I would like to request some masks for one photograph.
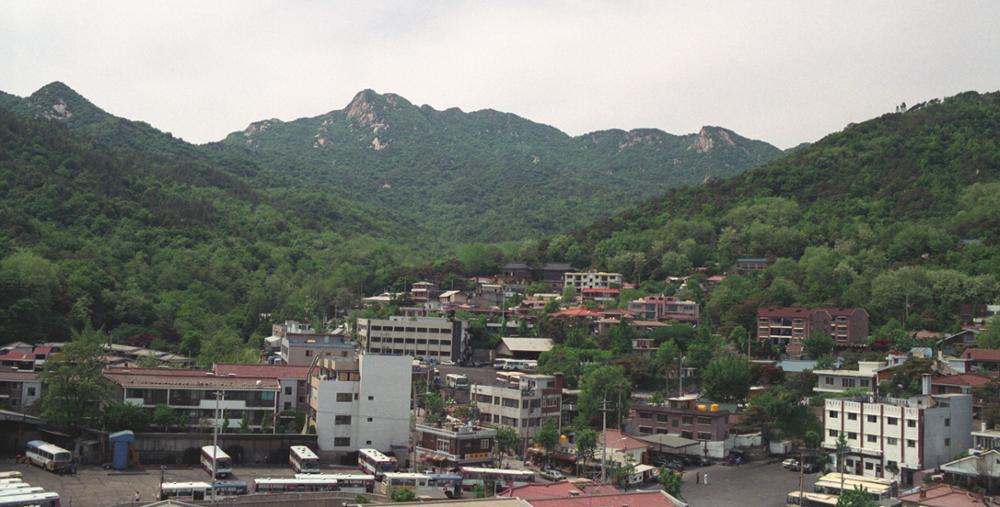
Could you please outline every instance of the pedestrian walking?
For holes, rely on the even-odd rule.
[[[701,474],[697,472],[696,473],[696,484],[700,484],[701,480]]]
[[[133,504],[138,505],[139,504],[141,500],[141,496],[139,491],[137,490],[134,495],[133,500]]]
[[[704,485],[708,485],[708,480],[709,482],[708,476],[709,478],[707,471],[704,475],[703,483]]]

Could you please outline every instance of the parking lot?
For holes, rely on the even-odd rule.
[[[735,466],[724,466],[718,465],[694,468],[685,472],[682,489],[682,497],[694,507],[703,506],[723,507],[732,506],[784,506],[787,493],[799,489],[799,474],[782,468],[780,463],[769,463],[761,461]],[[803,483],[805,491],[810,491],[819,474],[805,474]],[[708,474],[708,484],[697,483],[695,474]]]
[[[122,473],[105,470],[99,467],[80,467],[76,475],[57,475],[33,466],[21,464],[0,466],[0,471],[15,470],[21,472],[25,482],[60,494],[61,505],[65,507],[99,507],[131,502],[136,491],[140,492],[141,498],[144,502],[155,500],[158,494],[161,475],[159,467],[151,466],[146,472],[130,473]],[[295,474],[290,467],[234,468],[236,479],[247,481],[261,477],[291,477]],[[210,476],[200,468],[186,468],[163,470],[163,480],[167,482],[202,481],[207,482]]]

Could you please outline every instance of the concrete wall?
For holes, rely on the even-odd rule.
[[[317,435],[287,434],[270,435],[266,434],[224,434],[219,436],[219,444],[233,459],[235,465],[260,463],[283,464],[288,462],[288,450],[291,445],[305,445],[315,450],[317,446]],[[212,444],[212,435],[208,433],[137,433],[133,447],[138,450],[141,464],[194,464],[199,462],[200,447]]]

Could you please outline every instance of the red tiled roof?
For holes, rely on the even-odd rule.
[[[47,355],[52,352],[51,351],[51,347],[47,346],[36,346],[33,350],[33,354],[42,354]]]
[[[612,449],[633,449],[648,448],[649,445],[637,439],[623,434],[619,429],[606,429],[608,443],[606,447]],[[603,436],[600,432],[597,437],[599,445],[603,440]]]
[[[633,491],[635,492],[594,495],[583,495],[575,497],[568,497],[531,500],[530,502],[533,507],[577,507],[600,506],[614,506],[627,505],[631,507],[678,507],[672,500],[661,491]]]
[[[306,379],[310,366],[280,365],[256,364],[215,364],[214,371],[217,376],[230,376],[241,377],[285,379],[289,378]]]
[[[789,315],[806,317],[812,314],[813,310],[805,308],[779,307],[766,307],[758,309],[758,316],[767,317],[776,317],[791,316]]]
[[[932,384],[942,385],[965,386],[975,387],[987,384],[991,382],[990,378],[985,376],[967,373],[965,374],[961,374],[935,377],[932,382]]]
[[[587,495],[610,494],[619,493],[618,489],[611,485],[583,484],[575,484],[564,480],[557,482],[545,484],[528,484],[505,490],[498,496],[507,497],[514,497],[529,501],[548,498],[570,497],[572,492],[576,492],[577,496],[585,494]]]
[[[602,315],[601,312],[579,308],[568,309],[559,311],[554,315],[560,316],[583,317],[599,317]]]
[[[275,390],[280,388],[277,380],[272,378],[260,379],[249,377],[223,376],[216,376],[213,372],[205,370],[174,369],[166,368],[138,368],[115,367],[103,369],[103,373],[105,377],[124,387],[184,387],[194,389],[216,389]]]
[[[5,354],[0,356],[0,360],[15,361],[34,361],[34,354],[30,353],[15,351],[10,351]]]
[[[962,357],[979,361],[996,361],[1000,362],[1000,349],[989,349],[971,348],[964,351]]]
[[[983,497],[966,490],[947,484],[940,484],[926,488],[922,488],[923,496],[918,492],[907,495],[899,496],[899,501],[917,503],[922,506],[933,507],[975,507],[988,505],[983,499]]]

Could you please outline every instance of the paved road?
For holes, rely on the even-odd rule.
[[[782,468],[780,463],[753,462],[738,466],[725,466],[717,465],[692,469],[684,473],[682,496],[694,507],[708,506],[715,507],[773,506],[778,507],[784,506],[787,493],[799,488],[799,474]],[[818,474],[804,474],[804,489],[810,492]],[[696,483],[695,473],[708,474],[708,485]]]

